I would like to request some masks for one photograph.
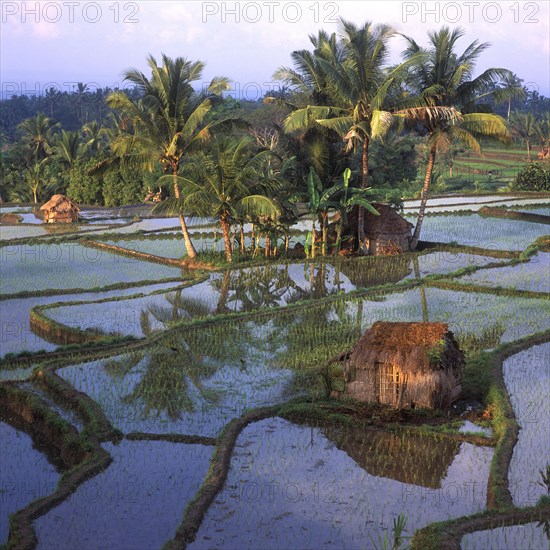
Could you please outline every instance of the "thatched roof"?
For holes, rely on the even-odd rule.
[[[397,213],[392,207],[386,204],[378,203],[372,203],[372,206],[381,214],[377,216],[365,209],[364,227],[366,235],[372,237],[379,234],[394,235],[408,234],[415,226]],[[358,221],[358,207],[353,207],[347,218],[347,228],[351,228],[352,232],[356,233]],[[338,215],[334,219],[336,220],[340,219]]]
[[[64,195],[60,194],[55,194],[49,201],[43,205],[40,209],[41,210],[51,211],[60,213],[63,212],[69,212],[80,211],[79,207],[70,199]]]
[[[389,205],[378,203],[374,203],[373,205],[380,215],[376,216],[369,211],[365,211],[365,232],[368,235],[385,234],[400,234],[407,233],[415,226],[402,217]]]
[[[436,370],[449,364],[462,366],[464,359],[462,353],[459,349],[446,323],[408,322],[386,322],[378,321],[364,334],[351,350],[349,364],[357,369],[364,369],[373,368],[377,362],[398,365],[401,370],[411,372],[415,371]]]

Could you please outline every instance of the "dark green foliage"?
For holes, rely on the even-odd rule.
[[[104,206],[112,207],[143,202],[148,186],[153,188],[152,182],[155,178],[149,173],[144,174],[142,170],[130,167],[122,167],[122,168],[110,171],[106,173],[103,179],[103,184],[102,193]]]
[[[541,163],[528,164],[521,172],[519,172],[516,178],[515,187],[520,190],[533,191],[550,191],[550,169]]]
[[[102,204],[102,177],[95,175],[90,175],[89,171],[97,164],[97,160],[92,159],[90,160],[80,160],[76,162],[71,172],[69,186],[67,190],[67,194],[71,199],[80,204],[98,205]]]
[[[371,159],[369,165],[369,169],[370,185],[375,188],[394,187],[397,182],[411,182],[415,181],[418,173],[417,158],[415,147],[415,139],[408,136],[402,137],[392,134],[382,142],[376,141],[371,144]]]

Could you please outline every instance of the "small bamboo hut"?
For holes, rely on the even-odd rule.
[[[410,251],[410,242],[414,225],[402,217],[390,205],[379,203],[371,204],[379,213],[378,217],[365,209],[364,229],[368,254],[373,255],[390,255]],[[358,207],[354,207],[348,215],[346,224],[342,233],[342,239],[343,247],[357,248],[358,236]],[[335,222],[329,226],[329,238],[333,244],[336,240],[336,225],[339,221],[339,214],[334,217]]]
[[[461,374],[464,363],[464,357],[446,323],[428,323],[424,322],[404,323],[392,323],[378,321],[366,332],[345,357],[344,362],[345,395],[366,402],[377,402],[398,407],[408,407],[447,408],[457,399],[461,391]]]
[[[74,202],[64,195],[56,194],[46,203],[39,209],[43,212],[43,219],[44,223],[70,223],[77,222],[80,209]]]

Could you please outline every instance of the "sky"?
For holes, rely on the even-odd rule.
[[[488,67],[504,67],[515,72],[529,89],[550,97],[550,1],[502,1],[427,2],[417,1],[307,1],[291,2],[280,0],[226,2],[194,0],[162,1],[80,1],[58,0],[30,1],[0,0],[0,80],[2,97],[18,94],[37,95],[52,86],[61,91],[72,91],[77,82],[86,83],[91,90],[98,87],[124,88],[123,72],[134,67],[147,73],[146,58],[150,54],[159,59],[162,53],[205,62],[204,84],[218,74],[232,79],[231,95],[254,100],[280,85],[271,76],[279,66],[291,66],[291,51],[310,47],[309,36],[322,29],[338,33],[340,17],[358,24],[368,21],[388,24],[422,44],[427,44],[427,31],[439,29],[444,25],[464,27],[466,33],[459,43],[461,53],[474,39],[491,43],[491,47],[482,54],[477,64],[476,75]],[[398,35],[391,40],[391,62],[398,62],[405,43]]]

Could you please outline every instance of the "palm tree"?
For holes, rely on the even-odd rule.
[[[510,128],[513,135],[521,139],[525,144],[527,151],[527,158],[530,163],[531,161],[531,149],[532,141],[537,139],[540,132],[537,122],[533,113],[531,112],[524,112],[514,111],[510,120]]]
[[[507,115],[506,119],[510,121],[511,109],[511,103],[513,99],[522,100],[526,98],[526,92],[523,86],[522,87],[523,80],[519,78],[516,74],[510,72],[504,76],[499,84],[499,89],[495,93],[495,99],[498,104],[503,101],[507,101]]]
[[[56,141],[55,145],[52,150],[54,154],[62,163],[68,167],[69,172],[71,172],[76,162],[82,154],[83,146],[81,142],[81,137],[79,133],[75,131],[70,131],[62,130]]]
[[[339,144],[339,136],[334,132],[317,124],[315,116],[311,116],[314,111],[310,106],[327,106],[332,104],[329,92],[329,83],[327,73],[321,64],[322,60],[330,65],[337,65],[343,61],[343,50],[334,33],[330,35],[321,30],[317,36],[310,36],[310,41],[314,47],[314,51],[298,50],[291,53],[294,69],[282,66],[274,73],[273,77],[284,82],[293,92],[292,101],[270,98],[266,100],[280,102],[293,111],[285,121],[285,130],[278,128],[286,152],[290,157],[287,165],[292,173],[295,187],[300,188],[307,194],[307,178],[312,168],[319,177],[322,183],[328,187],[335,181],[343,168],[344,159]]]
[[[29,118],[25,120],[18,125],[18,129],[21,134],[21,139],[23,143],[28,149],[29,155],[34,162],[38,162],[51,155],[54,136],[53,132],[59,125],[42,113],[38,113],[35,117]]]
[[[88,151],[93,157],[101,149],[105,146],[105,137],[107,134],[105,129],[97,121],[93,121],[86,124],[82,127],[82,132],[85,137],[84,147],[87,153]]]
[[[331,105],[327,106],[309,106],[291,113],[285,122],[285,129],[290,130],[301,128],[312,121],[335,132],[345,141],[345,152],[361,148],[361,187],[365,190],[368,186],[368,151],[370,142],[383,136],[392,124],[393,118],[391,113],[383,108],[391,85],[395,83],[399,74],[410,61],[387,72],[385,65],[389,56],[388,44],[395,31],[386,25],[374,25],[368,21],[361,27],[341,19],[342,31],[342,54],[337,58],[332,55],[329,59],[319,56],[316,60],[326,79]],[[358,221],[359,247],[361,252],[366,253],[364,229],[364,208],[360,206]]]
[[[61,94],[60,93],[55,87],[50,87],[45,91],[45,96],[46,100],[49,105],[50,109],[50,117],[53,118],[54,114],[54,106],[57,100]]]
[[[179,178],[183,185],[185,210],[197,216],[213,216],[219,219],[222,230],[227,261],[232,261],[232,252],[230,228],[233,223],[247,213],[276,217],[280,212],[280,208],[276,201],[268,195],[278,184],[276,177],[258,179],[262,176],[259,168],[273,153],[267,150],[257,152],[252,147],[252,139],[248,137],[237,139],[226,136],[218,136],[213,139],[210,149],[205,153],[197,153],[182,169],[183,176]],[[173,203],[166,201],[159,206],[160,210],[170,210]]]
[[[410,85],[412,90],[429,105],[448,109],[417,110],[416,114],[410,113],[411,119],[428,139],[429,154],[417,222],[411,243],[411,250],[415,249],[418,243],[428,197],[433,168],[437,153],[446,150],[455,139],[478,153],[482,150],[476,137],[483,136],[504,140],[509,140],[509,134],[503,119],[495,114],[488,113],[486,105],[479,104],[479,99],[491,95],[490,87],[494,91],[494,83],[510,73],[506,69],[490,68],[473,79],[473,72],[477,58],[490,44],[473,41],[459,56],[455,51],[456,43],[464,34],[464,30],[459,28],[452,30],[444,26],[439,32],[429,32],[430,47],[426,49],[420,47],[412,38],[405,37],[409,45],[403,54],[408,61],[423,53],[422,62],[415,62],[410,72]]]
[[[119,111],[123,116],[131,120],[133,132],[127,131],[116,138],[112,144],[115,155],[126,162],[152,169],[153,163],[160,162],[165,172],[171,175],[175,199],[179,201],[181,197],[179,185],[178,172],[181,162],[190,151],[202,144],[210,137],[210,131],[214,123],[205,123],[205,117],[212,107],[214,98],[229,87],[228,80],[223,77],[216,77],[211,81],[206,94],[197,94],[192,87],[192,83],[201,80],[204,65],[201,61],[192,62],[182,57],[172,59],[162,54],[162,66],[158,66],[157,62],[153,56],[149,56],[147,61],[152,74],[150,79],[137,69],[126,72],[125,79],[135,85],[142,99],[134,100],[122,91],[113,92],[107,99],[108,106]],[[189,235],[180,202],[179,217],[188,257],[193,258],[197,255]]]
[[[38,202],[39,191],[52,183],[52,178],[48,175],[46,170],[49,159],[47,158],[36,162],[31,166],[25,168],[23,175],[24,187],[32,192],[33,201],[36,206]]]
[[[80,124],[87,122],[87,112],[86,115],[86,122],[84,119],[84,101],[89,92],[88,85],[78,81],[76,88],[74,92],[76,95],[76,102],[78,107],[79,113],[79,118]]]

